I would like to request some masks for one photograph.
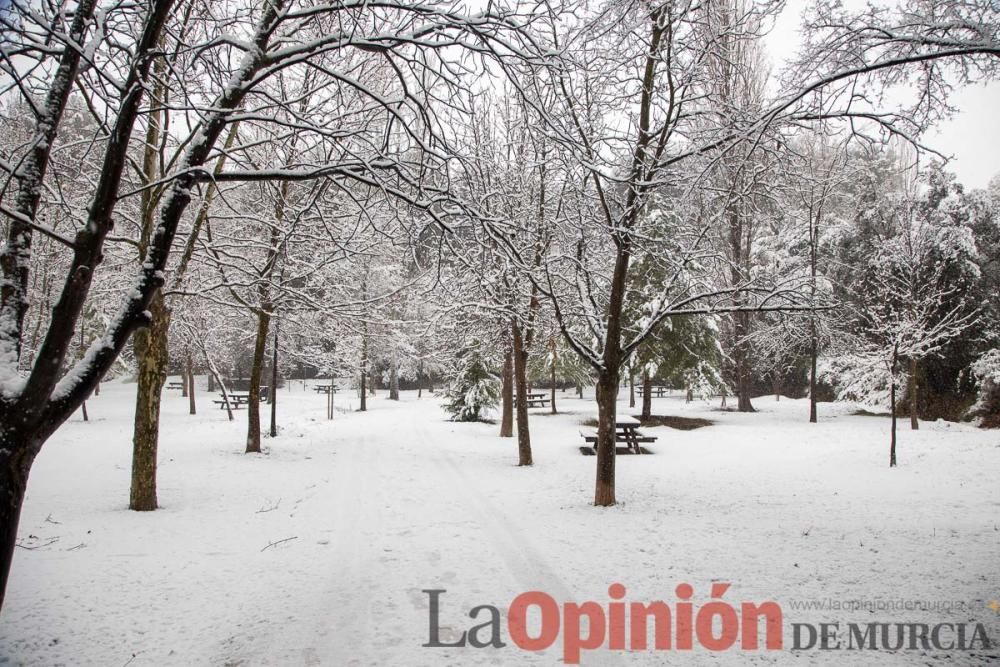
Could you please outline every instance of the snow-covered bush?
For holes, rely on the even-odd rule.
[[[445,395],[446,400],[445,409],[451,414],[454,421],[484,421],[486,417],[485,413],[496,408],[500,399],[500,384],[498,376],[491,371],[488,363],[478,348],[469,346],[460,353],[452,370],[452,376]]]
[[[1000,350],[996,349],[989,351],[972,364],[972,371],[978,385],[977,400],[970,410],[970,416],[979,419],[981,425],[985,427],[1000,427]]]

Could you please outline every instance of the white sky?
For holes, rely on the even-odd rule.
[[[1000,82],[995,81],[987,84],[966,87],[958,90],[950,102],[960,110],[952,119],[940,124],[925,135],[924,142],[930,147],[951,158],[947,166],[967,188],[984,188],[994,175],[1000,174],[1000,122],[996,121],[1000,113]],[[792,2],[779,18],[773,31],[764,42],[776,69],[787,59],[793,56],[800,42],[798,30],[800,12],[806,3]],[[859,0],[844,0],[848,8],[864,4]]]

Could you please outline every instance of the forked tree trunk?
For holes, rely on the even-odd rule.
[[[189,407],[189,415],[196,415],[195,382],[195,377],[193,369],[193,364],[190,352],[188,352],[186,360],[186,383],[188,387]]]
[[[527,362],[527,353],[524,349],[523,337],[519,326],[515,321],[512,325],[513,349],[514,383],[516,390],[516,399],[515,404],[518,440],[519,466],[529,466],[533,464],[528,419],[526,370]]]
[[[157,509],[156,475],[161,391],[165,382],[168,359],[167,336],[170,315],[161,293],[157,292],[150,304],[149,310],[152,315],[151,325],[147,328],[138,330],[134,335],[134,346],[137,369],[137,389],[133,439],[132,469],[129,508],[136,511],[151,511]]]
[[[917,359],[913,357],[910,361],[909,409],[910,413],[911,430],[919,430],[918,405],[918,395],[919,379],[918,377],[919,367]]]
[[[642,417],[643,420],[647,420],[651,418],[652,381],[648,370],[643,370],[643,380]]]
[[[509,350],[505,356],[502,374],[501,395],[501,418],[500,437],[508,438],[513,437],[513,359],[512,354]]]
[[[271,315],[265,307],[258,311],[258,322],[250,380],[248,400],[248,430],[245,453],[261,453],[260,404],[260,387],[265,355],[267,338]]]

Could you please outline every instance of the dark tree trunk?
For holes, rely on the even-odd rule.
[[[134,423],[132,469],[129,508],[138,511],[151,511],[157,508],[156,480],[159,418],[162,387],[165,381],[168,360],[167,337],[170,315],[162,296],[159,291],[151,301],[149,310],[152,315],[152,324],[147,328],[138,330],[134,336],[134,348],[137,367],[137,391]]]
[[[189,388],[186,373],[184,370],[181,375],[181,390],[182,392],[181,397],[188,397]]]
[[[747,348],[748,344],[743,338],[749,331],[749,313],[739,312],[734,314],[738,323],[737,330],[737,344],[734,355],[735,367],[737,378],[737,390],[738,412],[756,412],[751,402],[751,392],[752,388],[749,352]]]
[[[629,370],[629,407],[634,408],[636,404],[635,393],[635,383],[634,370],[630,365]]]
[[[818,341],[817,337],[815,319],[812,320],[811,327],[810,358],[809,393],[810,409],[809,423],[818,423],[817,398],[817,371]]]
[[[643,383],[642,412],[642,420],[648,420],[651,416],[652,381],[648,370],[644,370],[642,375]]]
[[[215,375],[210,372],[208,376],[208,381],[207,392],[211,393],[215,391],[216,387],[215,386]]]
[[[368,341],[366,335],[362,337],[362,353],[360,373],[360,388],[359,386],[360,404],[359,411],[363,412],[367,410],[367,388],[366,384],[368,373]]]
[[[919,366],[917,358],[910,359],[909,396],[909,405],[911,428],[913,430],[919,430],[918,402],[919,372]]]
[[[258,322],[250,380],[248,400],[248,430],[245,453],[261,453],[260,404],[260,387],[265,357],[267,337],[271,316],[266,307],[257,312]]]
[[[190,352],[188,352],[186,360],[186,383],[188,387],[189,407],[189,414],[194,416],[197,412],[196,408],[195,389],[195,377],[193,368],[193,364]]]
[[[890,467],[896,467],[897,422],[896,401],[896,379],[898,355],[895,347],[892,354],[891,367],[890,400],[891,420],[890,455]]]
[[[500,437],[508,438],[513,436],[513,359],[512,354],[509,350],[505,356],[502,374],[501,397],[501,418]]]
[[[528,353],[524,350],[523,336],[519,325],[515,321],[512,325],[514,381],[516,389],[516,416],[518,440],[519,466],[529,466],[533,464],[528,419],[526,370]]]
[[[20,434],[13,432],[9,432],[0,439],[0,487],[4,492],[4,497],[0,501],[0,583],[0,607],[2,607],[7,582],[15,549],[20,513],[24,498],[29,472],[34,456],[29,453],[38,451],[38,445],[27,446]]]
[[[278,432],[276,419],[277,401],[278,375],[278,321],[275,320],[273,343],[271,373],[271,380],[268,395],[268,401],[270,404],[270,426],[269,433],[272,438],[277,437]],[[331,379],[331,385],[334,380]]]
[[[616,405],[619,379],[617,370],[602,369],[598,377],[596,392],[599,420],[596,452],[597,466],[594,504],[598,506],[610,506],[616,504],[615,487]]]
[[[557,414],[556,397],[556,374],[557,352],[555,339],[553,338],[551,343],[552,359],[551,370],[550,374],[551,388],[550,396],[551,400],[551,414]]]

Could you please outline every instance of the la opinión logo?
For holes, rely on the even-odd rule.
[[[564,663],[579,664],[582,651],[606,648],[610,650],[648,650],[652,631],[652,645],[655,650],[692,650],[697,645],[711,651],[725,651],[737,645],[744,650],[758,650],[760,646],[760,626],[764,626],[764,646],[768,650],[780,650],[783,646],[782,610],[778,602],[768,601],[760,604],[743,602],[735,606],[721,599],[730,587],[729,583],[716,583],[711,586],[711,600],[697,607],[692,601],[694,590],[690,584],[680,583],[675,590],[677,601],[671,605],[661,600],[646,603],[625,601],[626,590],[623,584],[615,583],[608,587],[609,600],[603,604],[595,601],[558,603],[552,596],[540,591],[529,591],[516,596],[507,609],[507,637],[517,648],[529,651],[541,651],[552,647],[561,637]],[[498,607],[486,604],[473,607],[467,614],[472,621],[480,621],[451,642],[442,641],[440,634],[441,599],[447,589],[424,589],[429,601],[429,639],[422,646],[432,648],[503,648],[501,613]],[[536,631],[529,631],[528,615],[533,612],[539,620]]]

